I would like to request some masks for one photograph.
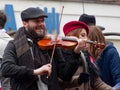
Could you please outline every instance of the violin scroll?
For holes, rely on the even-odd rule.
[[[87,40],[87,43],[89,43],[93,45],[95,46],[93,47],[96,47],[100,49],[104,49],[105,48],[105,44],[103,43],[98,43],[95,41]]]

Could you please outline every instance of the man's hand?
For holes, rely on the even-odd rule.
[[[41,75],[48,74],[46,75],[50,76],[52,68],[51,64],[48,64],[44,65],[39,68],[34,70],[33,73],[35,75]]]

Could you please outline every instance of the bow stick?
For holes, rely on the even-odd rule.
[[[57,40],[59,31],[60,30],[60,26],[62,17],[64,7],[63,5],[61,13],[60,17],[61,15],[59,24],[58,28],[58,32],[56,34],[55,41],[55,45],[54,43],[52,54],[50,60],[50,64],[52,64],[52,62],[55,50]]]

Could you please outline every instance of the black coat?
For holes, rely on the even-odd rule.
[[[33,69],[37,68],[36,66],[35,68],[35,63],[37,63],[39,67],[40,66],[39,63],[35,62],[34,62],[31,60],[32,56],[30,52],[30,50],[29,50],[24,54],[18,58],[17,59],[16,49],[14,44],[13,41],[10,41],[7,46],[5,50],[5,51],[3,58],[4,63],[3,61],[1,67],[1,68],[3,76],[8,77],[10,77],[11,89],[12,90],[38,90],[37,85],[37,83],[36,83],[38,79],[37,76],[33,75]],[[59,76],[62,80],[69,81],[75,72],[75,71],[77,71],[72,68],[76,68],[76,63],[78,62],[71,63],[73,62],[65,62],[62,56],[62,54],[60,50],[58,49],[55,50],[54,59],[52,63],[52,71],[51,75],[48,80],[48,90],[59,90],[58,82],[58,78]],[[28,56],[29,54],[29,57],[25,58],[27,53]],[[47,55],[51,56],[49,52],[48,52],[49,54]],[[44,56],[42,57],[47,58],[43,55],[40,56]]]

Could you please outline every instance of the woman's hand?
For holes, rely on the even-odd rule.
[[[74,50],[75,53],[80,53],[80,50],[84,49],[86,47],[86,43],[87,39],[77,39],[78,44],[77,45]]]
[[[35,75],[41,75],[48,74],[46,75],[50,76],[52,69],[52,68],[51,64],[47,64],[45,65],[44,65],[39,68],[34,70],[33,73]]]

